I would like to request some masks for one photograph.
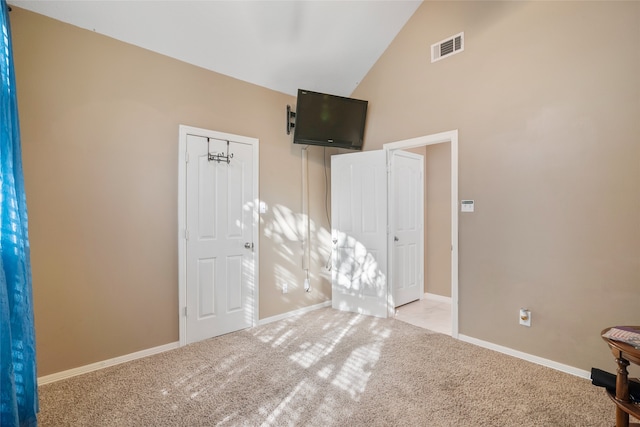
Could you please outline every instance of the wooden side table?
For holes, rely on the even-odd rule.
[[[609,346],[618,365],[616,381],[616,390],[615,395],[607,390],[607,394],[616,405],[616,427],[629,427],[629,414],[640,419],[640,406],[630,402],[629,391],[629,383],[627,367],[631,362],[640,366],[640,350],[628,344],[603,337],[603,339]],[[630,326],[635,329],[640,330],[640,326]],[[640,424],[633,423],[632,426],[640,427]],[[606,328],[601,334],[606,332],[611,328]]]

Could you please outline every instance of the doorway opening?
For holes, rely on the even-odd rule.
[[[390,158],[393,151],[445,143],[449,143],[450,148],[451,168],[450,193],[451,201],[450,209],[451,213],[451,319],[451,337],[458,338],[458,330],[458,131],[454,130],[436,134],[424,136],[406,140],[389,143],[383,145],[383,149],[389,152],[387,158]],[[393,266],[393,262],[390,259],[389,266]],[[392,257],[393,251],[389,250],[389,253]]]

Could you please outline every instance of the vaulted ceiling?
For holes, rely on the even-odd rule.
[[[138,0],[58,1],[9,0],[9,4],[22,8],[229,76],[291,95],[301,88],[344,96],[349,96],[420,5],[421,1],[386,0],[380,1],[361,0],[357,1],[180,1]]]

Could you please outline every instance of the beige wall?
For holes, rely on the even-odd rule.
[[[295,224],[301,217],[301,147],[293,145],[285,130],[285,106],[295,103],[295,98],[233,79],[14,7],[11,16],[21,124],[26,190],[29,213],[38,364],[38,372],[41,376],[178,341],[178,238],[177,227],[178,129],[180,124],[260,138],[260,197],[270,209],[260,219],[260,319],[330,300],[330,282],[319,274],[328,254],[328,224],[324,211],[324,177],[321,148],[313,147],[309,149],[310,201],[312,232],[312,292],[304,293],[300,233]],[[290,293],[283,295],[279,288],[286,279]]]
[[[426,214],[425,229],[426,233],[425,246],[425,292],[442,296],[451,297],[451,148],[451,144],[447,142],[431,145],[425,147],[425,170]]]
[[[352,96],[370,100],[365,149],[380,148],[383,143],[459,128],[460,198],[476,199],[477,212],[460,217],[460,333],[585,369],[595,366],[612,369],[612,360],[597,333],[607,325],[637,323],[640,275],[640,143],[640,50],[640,4],[617,2],[424,2]],[[270,208],[261,218],[260,315],[261,319],[329,299],[330,286],[319,270],[328,255],[321,148],[311,147],[309,156],[313,237],[312,292],[308,294],[290,284],[290,294],[279,293],[280,280],[302,281],[300,238],[284,218],[300,218],[300,150],[284,132],[284,108],[294,98],[210,72],[13,7],[11,15],[30,223],[39,376],[177,341],[178,337],[177,296],[177,147],[179,123],[260,138],[260,197]],[[465,30],[465,52],[430,65],[429,44]],[[533,327],[517,326],[517,309],[523,305],[533,310]]]
[[[424,2],[352,95],[370,102],[365,150],[380,148],[383,143],[455,129],[459,129],[459,198],[476,200],[476,212],[459,217],[459,327],[462,334],[587,370],[594,366],[614,370],[614,362],[598,333],[607,325],[638,324],[638,303],[640,299],[640,119],[640,2]],[[440,62],[430,63],[429,45],[464,30],[466,50]],[[532,328],[518,326],[518,308],[532,309]]]

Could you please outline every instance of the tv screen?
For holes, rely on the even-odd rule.
[[[368,101],[337,96],[298,89],[294,133],[294,143],[298,144],[328,146],[357,150],[362,150]]]

